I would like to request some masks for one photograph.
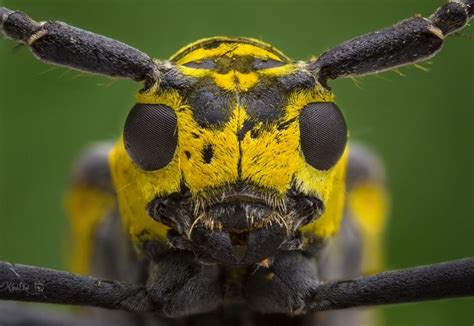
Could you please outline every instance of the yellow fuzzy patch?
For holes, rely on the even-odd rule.
[[[112,210],[114,203],[114,195],[108,192],[85,186],[75,186],[66,195],[65,204],[71,226],[72,246],[72,254],[67,256],[71,257],[69,264],[72,272],[84,275],[90,273],[90,264],[93,247],[93,240],[97,226],[101,222],[108,212]]]
[[[299,124],[298,118],[301,111],[307,104],[314,102],[325,102],[333,100],[333,95],[320,87],[310,91],[298,91],[292,94],[289,98],[288,104],[284,111],[285,115],[282,119],[270,125],[265,125],[261,123],[253,128],[258,132],[258,137],[254,139],[248,132],[242,142],[242,178],[262,187],[273,189],[282,195],[289,189],[294,175],[298,183],[305,183],[309,179],[303,171],[309,171],[311,176],[319,177],[322,182],[327,174],[328,176],[334,168],[328,171],[309,170],[300,149]],[[321,193],[321,186],[312,181],[312,189],[304,189],[314,194]],[[279,124],[289,122],[288,128],[279,130]],[[247,119],[245,115],[241,113],[242,123]],[[246,112],[243,106],[240,111]]]
[[[154,104],[158,103],[166,105],[175,110],[178,120],[178,147],[172,162],[162,169],[155,171],[143,171],[132,162],[125,150],[122,139],[118,142],[111,154],[110,161],[112,175],[118,194],[119,204],[124,220],[124,224],[134,240],[138,241],[145,231],[152,236],[165,237],[167,228],[153,220],[147,215],[146,206],[154,197],[172,193],[179,190],[182,178],[194,196],[207,188],[219,186],[236,181],[238,174],[237,168],[238,164],[239,151],[236,132],[238,124],[237,107],[229,122],[222,128],[216,130],[201,128],[193,118],[191,106],[183,103],[178,93],[173,91],[159,93],[151,92],[139,95],[137,99],[138,103]],[[209,144],[213,144],[214,154],[211,162],[207,164],[202,161],[202,148]]]
[[[307,193],[313,193],[318,194],[325,204],[325,210],[322,216],[312,223],[305,226],[300,230],[304,233],[309,233],[314,234],[322,239],[326,239],[332,236],[339,231],[340,226],[343,214],[345,199],[345,183],[346,169],[348,158],[348,147],[346,147],[344,154],[340,160],[334,167],[327,171],[318,171],[309,166],[300,170],[296,179],[300,182],[300,189]]]
[[[388,197],[384,187],[379,184],[372,181],[367,181],[355,187],[348,195],[348,207],[353,214],[355,220],[362,231],[362,235],[364,251],[362,264],[365,272],[368,273],[379,271],[383,266],[382,236],[387,219],[388,205]]]

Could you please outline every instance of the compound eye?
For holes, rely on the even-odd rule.
[[[146,171],[152,171],[160,169],[166,166],[172,160],[177,147],[177,118],[175,113],[170,107],[160,104],[136,104],[131,110],[126,120],[123,137],[126,151],[134,162],[142,169]]]
[[[334,103],[326,102],[310,103],[302,109],[299,119],[300,127],[300,140],[302,152],[307,163],[318,170],[327,170],[334,166],[339,160],[343,153],[347,142],[347,129],[345,121],[339,109]]]

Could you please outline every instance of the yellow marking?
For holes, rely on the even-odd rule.
[[[213,37],[215,38],[201,39],[181,49],[169,59],[181,65],[190,62],[199,61],[207,58],[227,56],[243,56],[248,55],[263,59],[271,59],[279,61],[291,61],[285,55],[270,45],[255,39],[246,38]],[[210,49],[202,48],[203,44],[213,42],[219,42],[219,41],[223,42],[218,47]]]
[[[297,69],[297,64],[287,64],[282,66],[278,67],[269,68],[258,70],[258,74],[271,77],[274,76],[282,76],[295,72]]]
[[[307,193],[317,194],[321,198],[325,204],[325,210],[322,216],[312,223],[305,226],[300,230],[304,233],[311,233],[323,239],[327,239],[339,231],[340,226],[343,215],[345,195],[345,179],[348,156],[348,146],[346,149],[340,161],[334,167],[327,171],[318,171],[309,166],[298,172],[297,179],[299,182],[300,189]]]
[[[73,244],[70,265],[73,272],[85,275],[90,273],[90,264],[93,252],[93,243],[95,232],[99,223],[101,222],[108,212],[112,210],[114,203],[114,195],[108,192],[85,186],[75,186],[67,194],[65,203],[71,226],[72,238]]]
[[[178,61],[177,63],[182,65],[191,62],[199,62],[199,61],[207,58],[228,56],[229,57],[250,55],[257,58],[264,59],[270,59],[280,61],[282,60],[279,57],[272,53],[268,51],[258,47],[252,45],[246,44],[222,43],[218,47],[213,49],[209,49],[199,48],[191,52]]]
[[[39,31],[35,33],[28,38],[27,43],[29,45],[31,45],[39,39],[48,34],[46,30],[39,30]]]
[[[428,25],[428,30],[434,35],[438,37],[439,39],[443,40],[444,38],[444,36],[442,30],[435,26],[431,25],[429,27]],[[431,21],[430,22],[431,24]]]
[[[236,88],[236,76],[234,71],[231,71],[226,74],[220,74],[211,72],[211,74],[214,79],[214,81],[218,86],[227,91],[234,91]]]
[[[307,180],[300,179],[302,174],[305,179],[304,172],[312,176],[316,176],[322,184],[326,175],[330,175],[332,169],[328,171],[319,171],[315,169],[308,170],[309,166],[306,163],[300,149],[298,117],[303,107],[312,102],[325,102],[333,100],[333,95],[322,88],[316,88],[309,91],[298,91],[289,97],[289,103],[285,109],[285,115],[281,120],[269,125],[259,124],[253,128],[259,133],[257,138],[251,138],[250,132],[246,134],[241,144],[242,152],[241,162],[242,166],[242,178],[259,186],[276,190],[280,195],[284,195],[289,188],[295,175],[297,183],[303,183]],[[312,182],[312,189],[305,189],[306,193],[320,193],[322,189],[316,182]],[[242,124],[247,118],[244,106],[240,111]],[[292,121],[286,129],[278,130],[279,124]]]
[[[236,71],[230,71],[225,74],[220,74],[213,70],[192,68],[184,66],[179,66],[180,71],[185,75],[196,78],[201,78],[208,77],[213,79],[215,84],[224,90],[229,91],[240,91],[245,92],[257,85],[260,79],[260,76],[280,76],[292,73],[296,70],[296,65],[292,64],[289,64],[279,67],[264,69],[247,73],[243,73]]]
[[[362,232],[363,248],[363,267],[364,271],[369,273],[378,271],[383,267],[382,242],[382,236],[387,219],[388,203],[388,197],[383,186],[372,181],[368,181],[356,186],[348,195],[348,206]]]
[[[246,73],[241,73],[237,71],[236,70],[235,75],[238,90],[244,92],[246,92],[257,84],[259,80],[259,78],[256,72]]]

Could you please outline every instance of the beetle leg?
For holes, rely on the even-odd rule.
[[[222,272],[218,265],[205,265],[197,262],[193,254],[180,251],[170,251],[170,252],[152,262],[149,271],[148,285],[147,286],[148,294],[163,315],[174,318],[189,315],[214,311],[223,304],[224,291],[222,285]]]
[[[316,290],[319,284],[317,269],[316,258],[308,255],[300,251],[281,251],[275,257],[271,266],[258,268],[249,278],[244,288],[244,296],[250,308],[262,313],[283,313],[289,315],[295,315],[303,311],[305,304],[306,297]]]

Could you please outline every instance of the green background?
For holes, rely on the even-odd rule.
[[[390,221],[386,237],[387,268],[397,268],[438,262],[474,255],[474,175],[473,144],[474,30],[468,27],[464,33],[472,36],[449,37],[441,53],[424,66],[429,72],[412,67],[400,69],[404,76],[391,72],[356,80],[340,80],[331,83],[349,125],[352,138],[365,141],[379,153],[386,165],[392,204]],[[0,48],[0,259],[64,269],[65,245],[67,238],[67,224],[62,205],[63,194],[68,179],[70,166],[81,149],[90,142],[118,137],[127,113],[134,102],[134,94],[140,86],[130,81],[115,81],[48,66],[34,59],[26,47],[16,48],[13,42],[1,40]],[[409,1],[392,0],[338,1],[93,1],[35,1],[4,1],[2,5],[27,12],[37,20],[56,19],[121,40],[140,49],[154,57],[165,58],[181,47],[199,38],[220,35],[255,37],[273,44],[294,59],[305,59],[354,36],[381,28],[418,13],[430,15],[443,0]],[[474,323],[473,298],[387,307],[382,309],[386,325],[470,325]]]

